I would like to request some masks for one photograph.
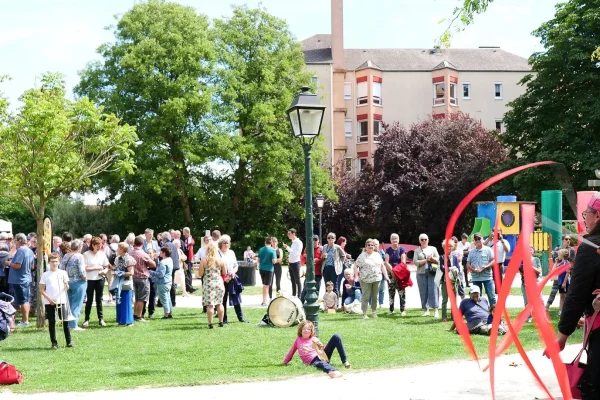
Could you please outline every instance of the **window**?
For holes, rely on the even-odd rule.
[[[500,134],[503,133],[503,121],[500,119],[496,119],[495,122],[495,128],[496,132]]]
[[[463,99],[470,99],[470,84],[469,82],[465,82],[462,84],[463,90]]]
[[[376,120],[375,120],[373,124],[373,133],[374,141],[377,141],[379,136],[382,132],[382,121]]]
[[[450,83],[450,104],[456,106],[457,104],[456,83]]]
[[[318,77],[319,76],[316,75],[312,76],[311,81],[311,83],[317,85],[318,83]]]
[[[363,171],[366,167],[368,163],[368,162],[367,158],[360,158],[359,161],[359,173]]]
[[[352,120],[350,119],[346,119],[345,122],[345,137],[352,137]]]
[[[352,171],[352,157],[345,157],[345,167],[348,172]]]
[[[357,104],[359,105],[363,105],[368,103],[368,98],[367,91],[368,87],[367,86],[367,82],[359,82],[357,85]]]
[[[503,87],[502,82],[495,82],[494,85],[494,93],[495,99],[502,99],[503,89],[502,91]]]
[[[351,100],[352,98],[352,84],[349,82],[345,82],[344,85],[344,99],[347,100]]]
[[[381,97],[381,82],[373,82],[373,104],[377,104],[380,105],[382,104]]]
[[[433,86],[433,104],[434,106],[439,105],[444,105],[445,103],[445,83],[443,82],[441,83],[435,83]]]
[[[358,143],[363,143],[368,142],[368,122],[369,121],[365,120],[363,121],[359,121],[358,124],[358,133],[357,137],[358,139]]]

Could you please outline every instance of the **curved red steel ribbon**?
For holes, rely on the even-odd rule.
[[[543,302],[539,295],[544,286],[535,284],[536,277],[530,257],[523,256],[527,251],[526,241],[532,228],[527,226],[521,233],[520,243],[509,264],[513,280],[519,263],[523,260],[526,292],[531,300],[525,310],[517,317],[516,324],[521,325],[517,331],[511,323],[509,327],[510,332],[522,357],[524,352],[517,335],[532,306],[540,337],[546,345],[547,352],[551,359],[565,400],[572,400],[565,367],[560,359],[558,346],[550,323],[546,318]],[[556,163],[552,161],[543,161],[522,166],[506,171],[491,178],[479,185],[462,200],[453,213],[448,223],[445,236],[446,242],[445,254],[448,254],[448,241],[452,235],[457,221],[464,210],[482,191],[505,178],[526,169]],[[490,378],[493,398],[495,398],[494,377],[494,365],[496,354],[503,352],[502,347],[509,347],[511,338],[507,337],[500,345],[499,351],[494,351],[497,338],[498,328],[502,314],[509,315],[505,308],[505,302],[510,290],[510,285],[503,291],[501,287],[499,300],[493,320],[489,349],[490,361]],[[466,350],[477,362],[480,368],[478,357],[462,314],[456,304],[456,295],[451,284],[449,276],[447,273],[445,281],[457,330],[463,340]],[[552,397],[538,375],[525,354],[524,360],[538,382],[547,393]],[[497,242],[498,235],[496,227],[494,233],[494,249]],[[531,205],[525,212],[530,213],[535,211],[535,207]],[[498,265],[494,264],[494,270],[499,273]],[[499,279],[499,275],[495,274],[495,284]],[[551,277],[545,277],[544,285]],[[553,271],[555,276],[558,271]]]
[[[451,216],[447,226],[445,237],[447,243],[452,236],[456,224],[460,216],[468,205],[482,192],[486,189],[505,178],[527,169],[545,165],[555,164],[555,161],[544,161],[524,165],[508,170],[485,181],[472,190],[459,204]],[[463,319],[463,315],[456,304],[456,295],[450,281],[449,274],[445,274],[445,279],[449,298],[451,306],[451,310],[457,330],[465,346],[467,351],[476,361],[480,367],[478,358],[466,324]]]

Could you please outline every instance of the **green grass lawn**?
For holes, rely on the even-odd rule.
[[[521,296],[522,296],[522,292],[520,287],[512,287],[510,291],[510,295]],[[552,287],[550,286],[545,286],[543,289],[542,294],[545,295],[550,295],[550,294]]]
[[[61,329],[58,333],[60,349],[51,351],[47,330],[21,329],[1,343],[0,358],[14,364],[23,372],[25,379],[23,385],[11,386],[10,390],[18,393],[84,391],[133,388],[143,386],[179,386],[213,384],[258,380],[272,380],[311,374],[322,374],[315,369],[303,366],[297,354],[289,366],[282,366],[281,362],[295,339],[296,327],[283,329],[256,326],[266,309],[248,309],[244,311],[251,324],[232,323],[222,328],[208,329],[205,315],[194,309],[176,309],[172,320],[154,320],[129,327],[114,327],[115,309],[108,306],[105,310],[108,327],[100,328],[93,319],[89,330],[73,333],[74,348],[65,348]],[[446,331],[449,325],[430,318],[420,317],[421,310],[408,310],[408,317],[381,315],[379,319],[362,320],[359,315],[320,314],[321,339],[325,343],[334,332],[342,335],[349,358],[355,370],[380,369],[430,363],[454,359],[466,359],[467,355],[458,335]],[[540,348],[541,344],[532,324],[527,324],[519,336],[527,350]],[[488,337],[474,336],[473,340],[481,357],[487,357]],[[582,342],[581,331],[577,331],[568,343]],[[333,358],[333,365],[341,366],[337,353]],[[551,315],[556,322],[557,317],[555,312]],[[519,310],[511,310],[512,315]]]

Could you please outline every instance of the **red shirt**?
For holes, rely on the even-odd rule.
[[[318,246],[314,249],[314,259],[315,275],[318,276],[322,276],[321,267],[322,262],[321,255],[321,248],[322,247]],[[306,266],[306,248],[305,248],[301,257],[301,263]]]
[[[130,254],[134,259],[136,263],[134,269],[134,273],[133,278],[148,278],[150,275],[149,268],[151,260],[150,256],[145,252],[144,252],[142,247],[137,247],[132,250]]]

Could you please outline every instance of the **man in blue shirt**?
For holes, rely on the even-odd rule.
[[[267,306],[268,290],[272,282],[274,271],[274,265],[277,261],[278,257],[276,251],[271,247],[272,237],[265,237],[265,245],[259,250],[258,254],[259,266],[259,270],[263,286],[263,301],[261,306]]]
[[[30,295],[30,288],[32,281],[32,275],[31,271],[35,268],[35,260],[33,252],[28,246],[27,238],[23,233],[18,233],[15,238],[17,250],[11,261],[6,261],[6,265],[11,269],[9,276],[8,282],[15,295],[15,303],[20,309],[22,316],[22,321],[16,327],[29,327]]]
[[[489,247],[483,245],[481,233],[475,233],[474,238],[475,248],[470,250],[467,261],[467,267],[472,276],[472,283],[475,285],[481,290],[485,289],[489,302],[490,307],[496,304],[495,287],[492,272],[494,261],[493,250]]]
[[[489,307],[487,300],[484,298],[480,297],[480,290],[478,286],[473,286],[470,291],[470,297],[462,300],[459,307],[466,320],[467,326],[471,334],[489,335],[490,330],[488,325]],[[454,322],[448,331],[452,331],[456,328]]]

